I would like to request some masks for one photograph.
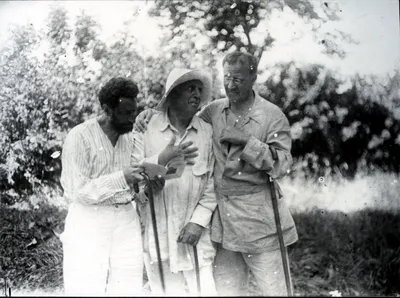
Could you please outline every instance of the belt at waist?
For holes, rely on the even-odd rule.
[[[267,181],[263,184],[254,184],[244,181],[228,181],[224,179],[221,179],[221,180],[217,182],[215,188],[218,193],[228,196],[235,195],[242,195],[258,193],[267,190],[268,186]]]

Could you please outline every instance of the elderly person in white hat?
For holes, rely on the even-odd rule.
[[[144,147],[145,155],[151,162],[164,164],[165,154],[156,155],[167,146],[179,146],[184,142],[191,144],[198,149],[197,156],[194,160],[194,165],[187,164],[180,178],[167,180],[164,189],[155,195],[154,199],[158,233],[166,290],[166,295],[186,295],[185,288],[193,295],[197,294],[195,264],[192,246],[197,246],[201,286],[203,295],[216,295],[212,266],[215,254],[215,249],[210,238],[210,224],[212,215],[217,203],[214,191],[213,174],[214,158],[212,148],[212,127],[196,115],[198,111],[211,97],[212,76],[204,70],[173,69],[167,79],[165,93],[157,108],[160,112],[152,118],[148,124],[148,128],[144,134]],[[144,202],[139,208],[144,226],[144,240],[145,264],[153,296],[162,294],[157,257],[149,205]]]

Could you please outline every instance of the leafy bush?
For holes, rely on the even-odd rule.
[[[350,88],[341,91],[343,82],[335,78],[334,74],[319,65],[312,65],[304,69],[297,68],[292,62],[285,65],[281,65],[277,74],[271,75],[260,88],[261,95],[280,106],[287,116],[292,127],[293,146],[292,150],[293,156],[297,159],[299,167],[311,176],[324,176],[332,173],[353,178],[359,169],[367,173],[377,169],[399,173],[400,169],[400,159],[397,153],[400,149],[400,118],[395,116],[400,110],[392,107],[393,103],[400,99],[400,88],[393,85],[393,89],[376,90],[372,92],[372,87],[379,88],[378,82],[368,86],[359,76],[353,77]],[[389,84],[399,79],[400,72],[389,78]]]
[[[55,233],[63,229],[64,221],[67,210],[41,203],[35,207],[30,206],[24,210],[20,210],[4,206],[0,206],[0,276],[7,279],[11,288],[29,292],[38,289],[44,289],[50,291],[59,289],[63,285],[62,272],[62,248],[61,241],[57,238]]]

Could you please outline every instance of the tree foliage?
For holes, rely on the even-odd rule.
[[[310,174],[323,175],[333,173],[353,177],[359,169],[368,172],[378,170],[400,172],[400,159],[397,153],[400,149],[400,118],[396,117],[396,109],[390,109],[390,97],[394,91],[393,89],[381,89],[372,87],[377,87],[377,83],[366,84],[364,79],[359,76],[352,78],[350,88],[340,92],[341,81],[335,78],[335,74],[320,65],[312,65],[306,69],[297,69],[293,63],[281,65],[277,74],[271,76],[260,88],[261,95],[280,106],[287,116],[292,127],[293,147],[292,151],[294,156],[299,162],[298,166]],[[388,85],[394,84],[397,79],[397,74],[390,78]]]
[[[1,111],[0,116],[0,163],[2,170],[0,174],[0,182],[3,190],[10,196],[32,191],[43,183],[58,184],[61,170],[60,153],[65,135],[72,127],[97,114],[100,110],[97,94],[101,85],[113,76],[126,76],[129,70],[135,73],[140,63],[139,55],[132,50],[124,39],[107,47],[98,37],[99,25],[89,16],[83,13],[78,16],[73,28],[70,27],[66,10],[62,7],[56,5],[49,14],[47,30],[34,31],[30,25],[21,26],[14,30],[12,45],[1,50],[0,73],[0,87],[3,91],[0,97]],[[135,81],[142,81],[139,75]]]
[[[318,29],[325,23],[339,20],[336,12],[340,9],[335,5],[322,2],[319,10],[311,0],[273,0],[269,1],[253,0],[221,0],[187,1],[179,0],[177,1],[156,1],[156,5],[150,13],[154,16],[162,16],[170,18],[169,27],[175,33],[168,39],[178,38],[186,33],[193,23],[197,24],[198,29],[209,37],[214,47],[224,51],[234,48],[238,50],[245,50],[259,57],[274,44],[275,39],[264,25],[274,12],[291,12],[296,15],[307,24],[311,25],[311,33],[316,41],[321,43],[327,55],[336,55],[343,58],[346,54],[338,45],[337,41],[345,39],[351,43],[355,42],[349,35],[342,31],[338,30],[324,34],[320,33]],[[261,42],[256,43],[253,37],[256,33],[261,38]]]
[[[113,40],[102,40],[99,34],[101,28],[90,15],[82,12],[76,19],[70,20],[67,12],[62,6],[55,6],[50,12],[46,29],[37,31],[29,24],[13,29],[11,45],[0,49],[0,160],[0,187],[6,195],[1,198],[19,197],[22,193],[31,192],[43,184],[58,185],[61,168],[60,156],[65,135],[74,126],[99,113],[97,94],[101,86],[112,77],[121,76],[130,78],[138,83],[140,92],[138,96],[142,108],[155,106],[161,98],[168,73],[175,67],[207,68],[213,73],[214,81],[213,99],[220,97],[221,84],[216,67],[217,60],[234,47],[261,55],[274,41],[267,33],[261,44],[256,44],[251,37],[269,14],[276,10],[292,9],[308,22],[327,22],[335,19],[334,13],[330,14],[327,6],[324,16],[320,16],[309,1],[241,1],[209,0],[188,2],[156,2],[150,17],[167,19],[162,42],[156,55],[148,55],[129,29],[129,22],[115,35]],[[336,173],[341,172],[351,177],[357,169],[377,167],[387,170],[399,171],[398,147],[400,142],[399,131],[399,105],[400,99],[399,72],[395,73],[385,81],[370,77],[354,77],[350,88],[339,92],[342,82],[322,66],[315,65],[307,69],[298,69],[293,63],[288,65],[276,65],[277,73],[266,79],[257,86],[261,94],[282,108],[291,122],[294,141],[292,152],[298,162],[298,166],[310,174],[320,175],[329,171]],[[249,30],[249,38],[239,33],[238,29]],[[261,75],[268,69],[259,69]]]

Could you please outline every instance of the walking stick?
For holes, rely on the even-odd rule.
[[[196,278],[197,284],[197,288],[198,294],[200,297],[201,293],[200,274],[199,269],[199,263],[198,259],[197,246],[193,246],[194,257],[195,265]]]
[[[269,184],[271,192],[271,197],[272,201],[275,220],[280,247],[284,272],[287,291],[288,296],[293,296],[292,282],[291,281],[288,256],[287,251],[284,243],[280,217],[278,207],[278,200],[276,194],[276,190],[274,180],[270,175],[269,178]],[[275,148],[270,147],[273,159],[273,160],[277,160],[278,158]]]
[[[142,173],[147,185],[148,194],[150,205],[151,214],[153,229],[154,236],[155,240],[156,250],[158,262],[159,274],[160,276],[162,289],[164,294],[165,294],[165,284],[162,265],[161,258],[159,242],[157,227],[156,221],[156,217],[154,203],[153,191],[151,187],[150,180],[147,174],[146,173]]]

